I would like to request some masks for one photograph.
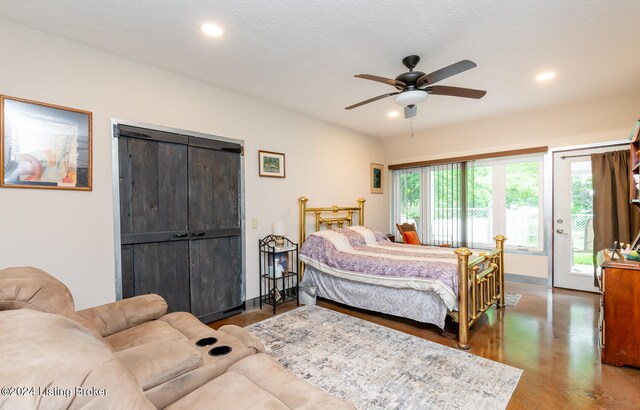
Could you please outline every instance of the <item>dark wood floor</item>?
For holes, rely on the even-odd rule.
[[[599,308],[599,296],[594,294],[511,283],[507,283],[508,292],[523,294],[517,306],[502,310],[490,309],[485,317],[472,328],[470,340],[471,353],[525,370],[509,404],[509,409],[573,409],[594,408],[617,409],[640,409],[640,369],[602,365],[599,356],[597,338],[597,323]],[[321,300],[318,305],[448,346],[455,347],[455,341],[442,336],[437,327],[379,314],[374,314]],[[272,317],[272,311],[266,308],[245,313],[210,324],[214,329],[228,323],[244,326]],[[294,303],[280,307],[278,313],[296,308]]]

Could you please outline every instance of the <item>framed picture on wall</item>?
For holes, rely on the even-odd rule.
[[[91,112],[6,96],[0,96],[0,113],[1,117],[0,138],[0,187],[23,188],[81,190],[91,191],[92,187],[92,116]]]
[[[285,178],[285,153],[280,153],[267,151],[263,151],[259,150],[259,176],[264,177],[270,177]]]
[[[370,166],[371,193],[379,194],[383,194],[383,165],[381,164],[371,163]]]

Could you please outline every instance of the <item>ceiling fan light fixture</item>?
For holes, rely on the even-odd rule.
[[[405,106],[416,105],[424,101],[427,97],[428,93],[424,91],[414,90],[405,91],[400,93],[395,96],[395,102],[401,106]]]

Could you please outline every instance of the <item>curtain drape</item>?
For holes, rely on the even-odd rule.
[[[629,200],[630,184],[629,172],[630,168],[630,150],[621,150],[591,155],[592,169],[593,196],[594,262],[596,253],[605,248],[610,248],[614,241],[629,243],[636,235],[640,227],[640,211],[635,206],[631,205]],[[594,285],[598,285],[594,271]]]

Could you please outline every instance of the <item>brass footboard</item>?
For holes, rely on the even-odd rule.
[[[472,252],[465,248],[457,248],[454,253],[458,256],[458,274],[459,278],[458,285],[459,290],[458,301],[458,312],[451,312],[450,316],[458,323],[459,330],[458,337],[458,346],[462,349],[469,350],[469,328],[495,303],[499,309],[505,307],[504,296],[504,244],[506,237],[499,235],[494,238],[496,242],[496,249],[485,253],[480,253],[479,257],[469,260]],[[480,269],[482,265],[487,266],[481,272]]]

